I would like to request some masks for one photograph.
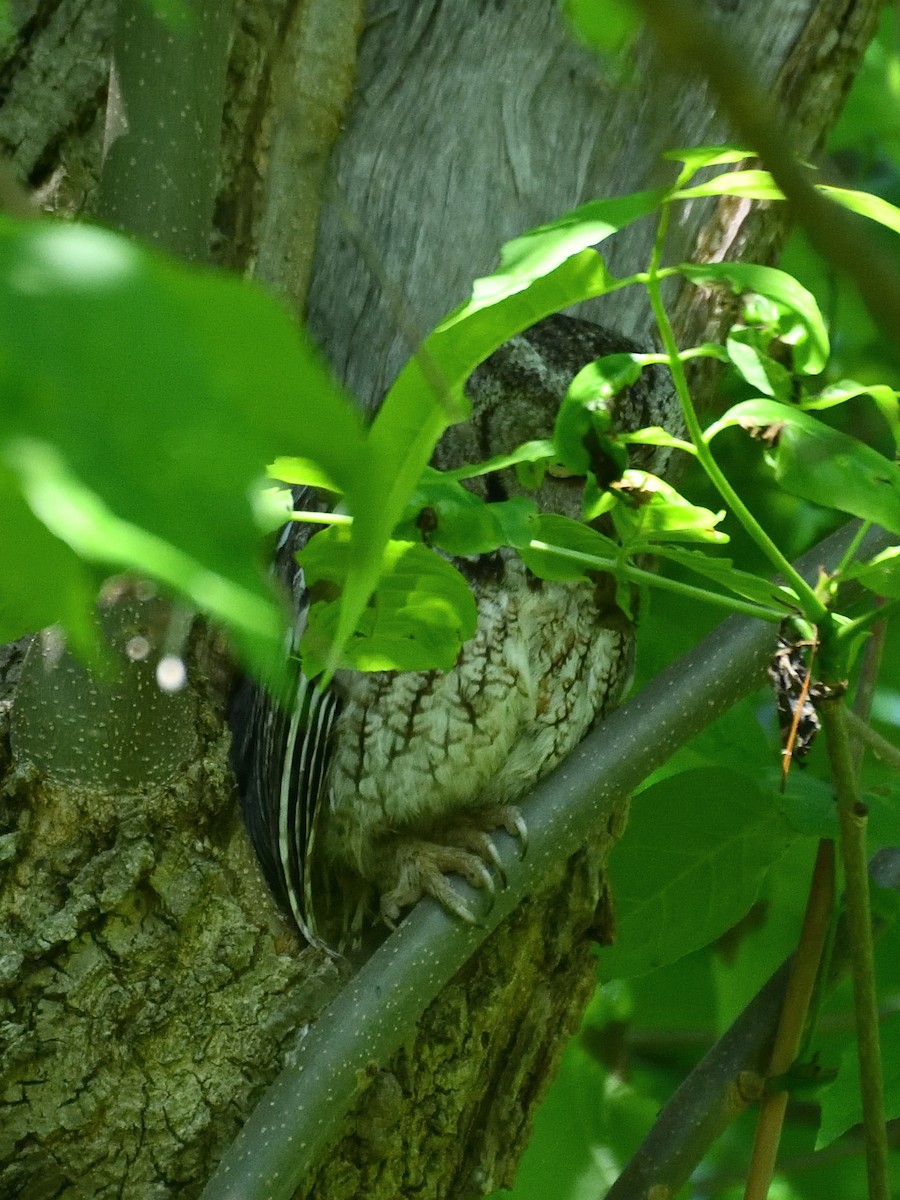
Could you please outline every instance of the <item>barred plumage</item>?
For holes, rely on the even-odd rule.
[[[257,689],[248,686],[235,711],[235,758],[247,826],[271,887],[307,939],[341,945],[377,910],[390,923],[423,893],[430,893],[462,917],[471,916],[444,876],[456,870],[478,886],[492,887],[492,828],[522,829],[514,804],[538,778],[555,765],[620,698],[630,672],[633,633],[607,576],[587,584],[537,581],[513,552],[503,550],[481,559],[455,562],[471,580],[478,606],[478,628],[451,672],[340,672],[325,694],[301,677],[292,711],[282,711]],[[582,366],[603,354],[636,349],[627,340],[582,320],[554,316],[508,343],[474,373],[466,388],[473,403],[473,420],[448,431],[435,453],[434,464],[445,469],[507,452],[524,440],[548,437],[567,385]],[[616,421],[622,429],[666,423],[672,390],[661,370],[653,368],[616,400]],[[294,523],[280,539],[278,570],[292,591],[296,616],[294,643],[302,633],[309,601],[294,555],[317,529]],[[536,495],[541,509],[578,517],[581,488],[548,476]],[[524,492],[511,470],[471,484],[492,498]],[[638,466],[658,468],[661,451],[646,449]],[[309,506],[310,495],[299,496],[297,508]]]

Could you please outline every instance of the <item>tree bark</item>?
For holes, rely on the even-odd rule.
[[[301,947],[265,890],[237,814],[223,717],[231,677],[215,637],[197,633],[191,644],[192,694],[166,713],[138,678],[100,694],[48,639],[5,651],[0,709],[0,990],[0,1200],[23,1196],[194,1196],[305,1024],[313,1020],[351,969]],[[587,199],[653,186],[672,177],[661,150],[728,137],[701,85],[673,77],[645,42],[636,46],[632,71],[618,73],[566,39],[554,0],[383,0],[241,0],[232,34],[213,251],[220,262],[256,274],[303,313],[342,380],[371,410],[416,341],[494,265],[500,242]],[[602,864],[624,816],[620,815],[491,937],[430,1008],[404,1049],[388,1064],[378,1063],[340,1142],[299,1194],[318,1197],[477,1196],[512,1181],[533,1114],[595,983],[591,941],[613,935]],[[113,4],[37,1],[18,7],[18,37],[5,48],[0,74],[8,98],[0,118],[0,140],[18,175],[50,210],[89,212],[97,192]],[[798,153],[812,157],[833,120],[873,29],[878,6],[871,0],[742,1],[717,5],[718,18],[748,54],[759,80],[790,111]],[[772,258],[784,234],[781,212],[725,200],[690,206],[673,232],[670,256]],[[133,726],[147,754],[122,776],[75,751],[100,728],[120,742]],[[647,342],[650,317],[635,290],[596,302],[584,315]],[[722,302],[694,290],[676,298],[679,331],[686,342],[716,331],[724,319]],[[653,230],[646,221],[609,242],[609,269],[624,274],[645,265]],[[153,599],[136,595],[128,632],[153,630]]]

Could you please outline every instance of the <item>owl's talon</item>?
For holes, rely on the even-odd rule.
[[[506,825],[507,831],[512,837],[516,838],[519,857],[520,861],[525,859],[528,849],[528,845],[529,839],[527,826],[525,820],[517,810],[511,810],[514,812],[513,823],[513,829]]]
[[[456,873],[473,887],[485,893],[489,912],[496,896],[496,882],[489,864],[499,864],[499,854],[483,831],[468,829],[453,831],[458,836],[446,835],[448,842],[431,842],[409,837],[401,837],[386,845],[384,851],[382,877],[391,880],[393,885],[381,895],[380,910],[382,919],[392,929],[399,920],[401,911],[413,905],[425,895],[430,895],[448,911],[470,924],[478,925],[482,923],[469,904],[449,882],[446,875]]]
[[[505,805],[486,809],[473,815],[479,829],[491,830],[502,828],[516,841],[520,861],[524,859],[527,853],[528,845],[528,832],[527,825],[519,809],[512,805]]]

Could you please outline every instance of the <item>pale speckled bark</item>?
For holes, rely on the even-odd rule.
[[[22,750],[12,771],[6,722],[0,729],[0,767],[6,779],[0,835],[0,1053],[0,1200],[29,1196],[195,1196],[218,1155],[291,1044],[292,1029],[315,1014],[337,982],[335,969],[297,946],[264,890],[236,816],[222,729],[223,681],[200,646],[188,760],[159,777],[118,790],[62,784],[35,770]],[[367,9],[357,100],[337,162],[339,191],[330,206],[313,273],[312,320],[340,374],[372,404],[406,355],[408,331],[422,332],[466,294],[473,277],[491,269],[501,240],[584,199],[650,185],[668,177],[658,151],[677,142],[714,142],[724,134],[701,90],[671,78],[642,47],[633,79],[617,84],[586,53],[561,44],[554,0],[376,0]],[[511,1180],[535,1107],[594,982],[590,937],[609,933],[602,876],[607,834],[500,929],[432,1006],[403,1052],[379,1071],[306,1196],[471,1197]],[[353,79],[353,35],[360,18],[360,0],[241,0],[233,31],[221,164],[215,254],[230,265],[252,268],[301,308],[328,156]],[[100,158],[112,0],[46,0],[21,7],[24,39],[0,52],[0,140],[21,180],[40,186],[45,204],[68,212],[90,207]],[[811,152],[828,126],[875,20],[872,0],[742,0],[717,6],[768,87],[788,98],[802,152]],[[699,243],[709,256],[770,256],[781,235],[780,220],[727,202],[693,206],[675,230],[674,256]],[[647,316],[636,294],[595,310],[604,321],[640,338]],[[636,227],[611,250],[612,270],[630,270],[646,258],[649,228]],[[678,321],[694,338],[710,319],[708,298],[693,293]],[[397,309],[382,296],[388,281],[410,316],[404,336],[397,333]],[[364,231],[362,243],[348,232],[344,204]],[[21,663],[14,653],[2,664],[11,680]]]

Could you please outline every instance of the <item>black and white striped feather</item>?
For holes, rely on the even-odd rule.
[[[245,823],[269,885],[308,942],[321,944],[315,921],[310,867],[315,849],[316,820],[325,791],[332,731],[341,706],[336,688],[321,690],[298,669],[294,696],[281,704],[261,686],[247,679],[242,685],[234,704],[231,724],[236,733],[233,755]],[[288,658],[298,659],[299,645],[306,626],[310,601],[303,574],[294,557],[319,527],[291,521],[279,535],[273,569],[287,587],[292,598],[294,621],[286,650]],[[294,511],[319,507],[320,494],[311,488],[296,489]]]

